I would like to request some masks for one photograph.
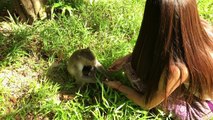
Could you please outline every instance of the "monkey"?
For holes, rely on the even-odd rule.
[[[77,50],[72,54],[67,63],[67,69],[70,75],[74,77],[75,80],[78,85],[82,86],[87,83],[96,83],[95,76],[96,70],[102,74],[106,77],[110,76],[108,74],[108,73],[102,65],[96,58],[94,54],[89,48],[84,48],[86,49],[81,49]]]

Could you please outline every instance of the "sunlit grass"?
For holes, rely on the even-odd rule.
[[[112,0],[108,1],[100,0],[92,3],[75,0],[69,4],[65,2],[61,7],[56,9],[63,9],[63,5],[67,5],[71,7],[71,13],[62,15],[55,9],[55,16],[50,19],[35,22],[32,26],[15,22],[1,23],[1,27],[5,26],[7,30],[0,32],[0,104],[0,119],[59,119],[57,120],[66,119],[76,120],[93,119],[104,120],[108,119],[141,120],[152,117],[152,119],[164,119],[167,117],[160,113],[156,115],[152,115],[130,101],[123,95],[118,92],[111,89],[101,83],[101,77],[97,75],[97,84],[89,85],[79,91],[75,89],[74,81],[67,73],[65,63],[69,56],[76,50],[82,48],[90,47],[98,59],[106,68],[117,58],[131,52],[133,48],[138,35],[143,13],[145,0]],[[212,23],[212,3],[207,0],[199,1],[201,15],[210,22]],[[128,81],[122,73],[117,73],[112,76],[113,79]]]

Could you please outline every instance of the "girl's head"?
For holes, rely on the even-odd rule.
[[[152,93],[156,91],[158,87],[158,83],[163,71],[165,72],[167,77],[169,76],[169,65],[174,64],[177,62],[181,62],[185,64],[189,70],[190,76],[190,84],[189,88],[192,93],[198,92],[202,97],[204,88],[209,92],[213,90],[213,59],[208,52],[213,51],[213,47],[212,38],[209,37],[203,27],[197,9],[196,0],[147,0],[146,3],[144,15],[141,28],[138,39],[133,52],[132,66],[136,71],[139,76],[144,82],[148,86],[147,95],[147,100],[152,97]]]

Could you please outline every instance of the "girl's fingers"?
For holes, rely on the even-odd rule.
[[[122,67],[125,62],[126,61],[120,60],[118,60],[114,62],[108,69],[110,71],[117,71],[121,69],[122,69]]]
[[[105,84],[111,88],[117,89],[123,84],[119,81],[104,81]]]

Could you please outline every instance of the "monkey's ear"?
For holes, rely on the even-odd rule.
[[[90,50],[90,48],[88,46],[86,49]]]

